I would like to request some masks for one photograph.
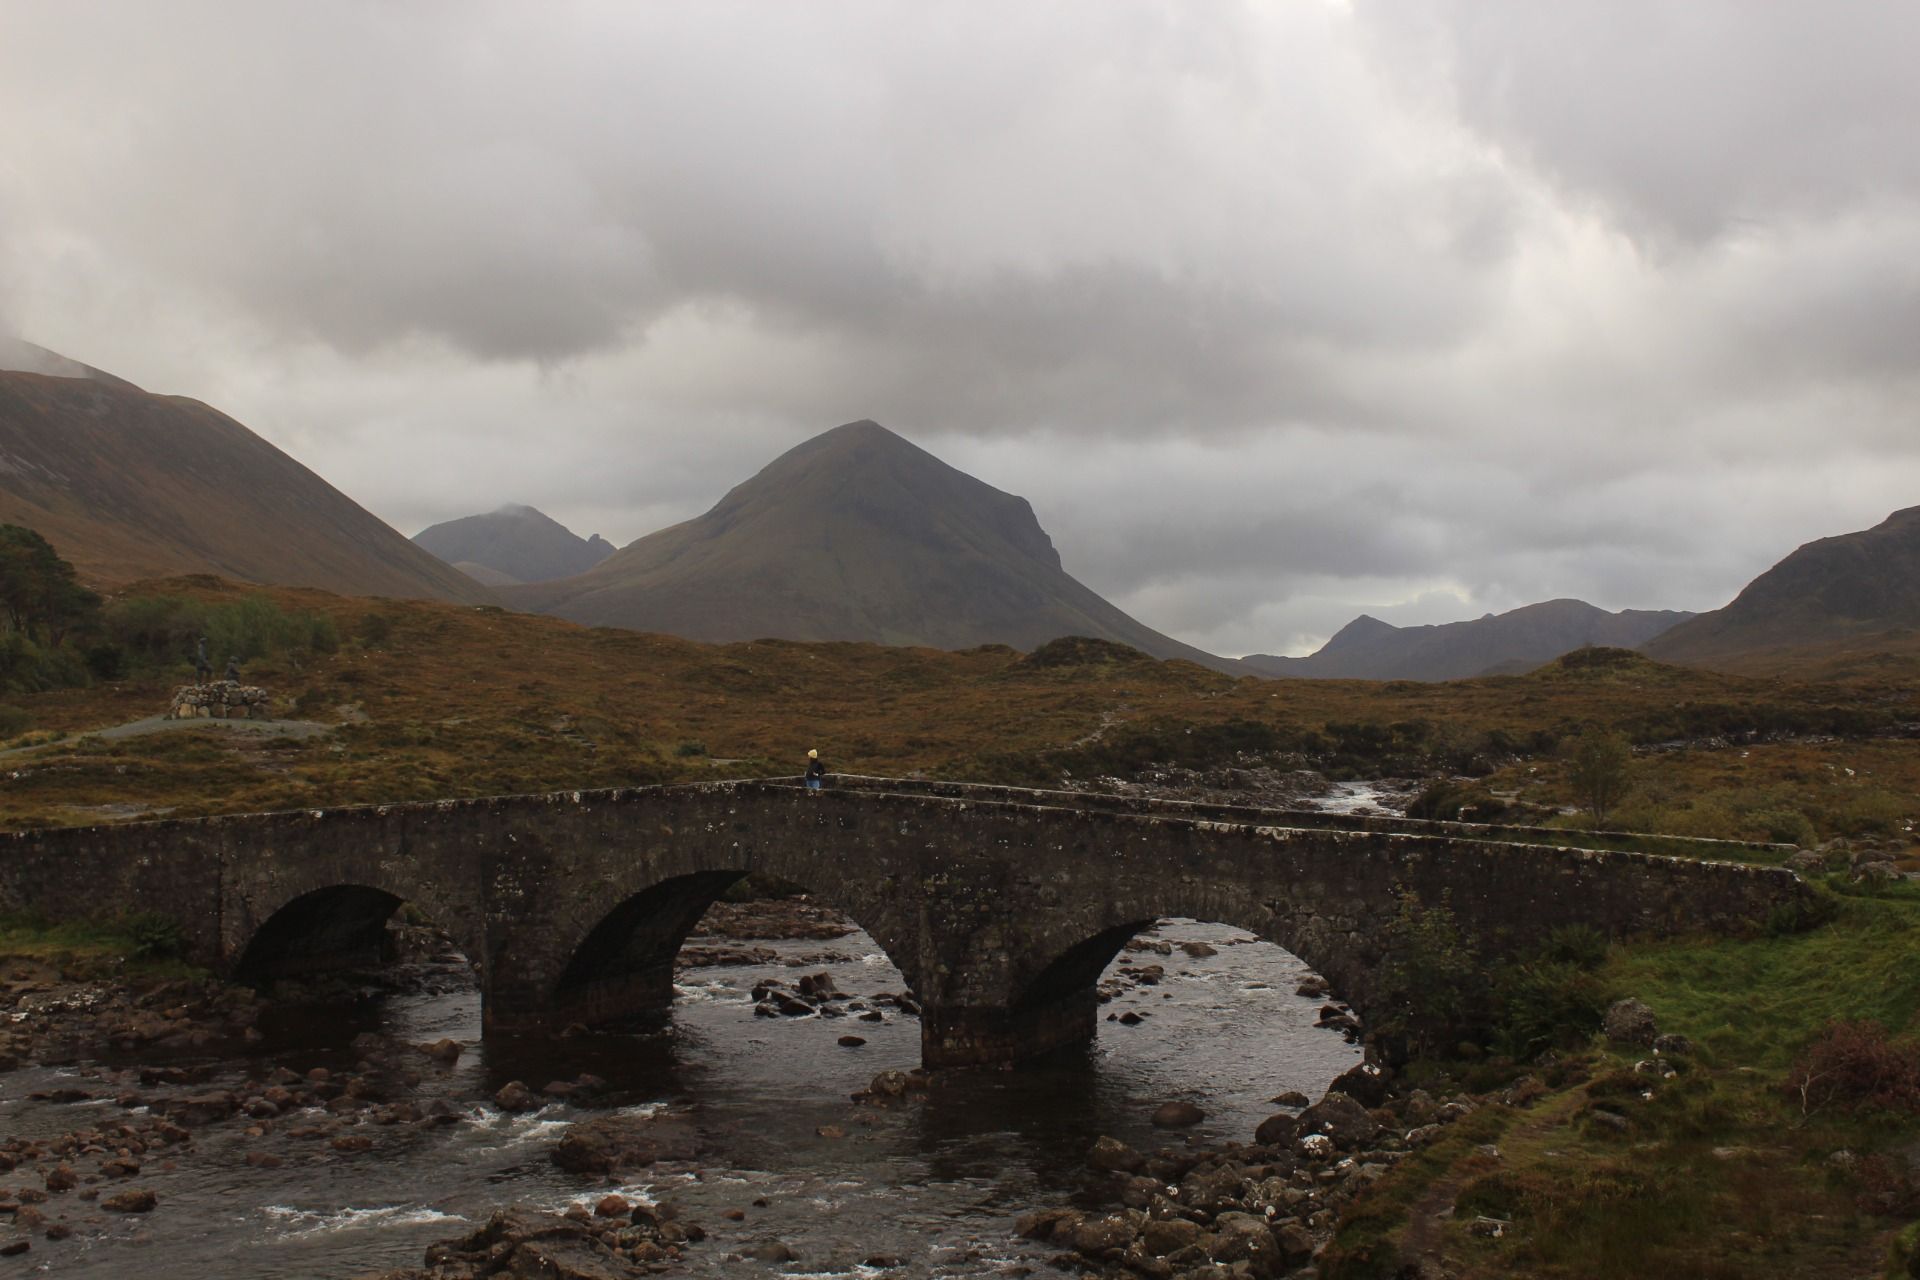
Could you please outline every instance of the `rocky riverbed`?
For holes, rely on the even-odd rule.
[[[1102,983],[1113,1021],[1089,1054],[1033,1071],[919,1076],[917,1005],[870,939],[810,903],[794,900],[727,908],[685,950],[674,1025],[653,1033],[531,1042],[480,1042],[466,962],[430,930],[399,930],[399,965],[267,999],[206,980],[126,980],[114,970],[23,960],[0,966],[0,1241],[30,1271],[165,1277],[354,1275],[732,1275],[799,1257],[814,1272],[1001,1276],[1050,1262],[1053,1242],[1017,1238],[1013,1220],[1037,1204],[1099,1196],[1109,1173],[1083,1164],[1098,1138],[1147,1147],[1154,1113],[1171,1099],[1209,1114],[1181,1137],[1218,1144],[1255,1127],[1278,1083],[1316,1091],[1358,1053],[1322,1021],[1310,974],[1286,953],[1219,926],[1176,924],[1138,940]]]
[[[1342,1074],[1316,1103],[1299,1094],[1274,1098],[1276,1109],[1244,1142],[1160,1147],[1148,1152],[1103,1135],[1088,1153],[1088,1165],[1106,1176],[1102,1193],[1090,1207],[1059,1207],[1022,1214],[1015,1229],[1024,1238],[1047,1241],[1064,1251],[1061,1260],[1099,1274],[1148,1277],[1152,1280],[1226,1280],[1230,1277],[1282,1278],[1302,1270],[1326,1246],[1342,1208],[1366,1192],[1408,1153],[1438,1137],[1444,1128],[1490,1101],[1461,1095],[1436,1100],[1421,1089],[1395,1090],[1389,1072],[1365,1063]],[[1191,1113],[1174,1110],[1156,1118],[1170,1128],[1198,1121]]]

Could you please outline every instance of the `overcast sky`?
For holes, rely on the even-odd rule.
[[[621,544],[702,509],[783,449],[839,422],[871,416],[990,483],[1029,497],[1072,572],[1150,625],[1217,652],[1305,652],[1362,610],[1397,623],[1446,621],[1567,594],[1618,607],[1712,608],[1801,541],[1865,527],[1920,496],[1920,6],[1893,0],[1276,0],[1272,3],[419,3],[0,0],[0,327],[147,386],[207,400],[262,433],[404,532],[517,500]]]

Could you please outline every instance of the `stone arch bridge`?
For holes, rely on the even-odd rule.
[[[609,1024],[671,1007],[674,954],[709,904],[740,876],[756,871],[796,882],[864,927],[900,969],[923,1005],[923,1059],[928,1067],[1009,1062],[1092,1036],[1096,979],[1128,938],[1160,917],[1182,916],[1234,925],[1293,951],[1364,1012],[1383,928],[1407,891],[1450,907],[1490,955],[1517,950],[1563,924],[1584,923],[1612,936],[1751,930],[1804,903],[1806,889],[1790,872],[1712,861],[1549,847],[1522,831],[884,779],[836,778],[828,791],[808,796],[790,780],[729,782],[246,815],[0,834],[0,910],[34,909],[55,920],[140,911],[165,913],[183,925],[193,959],[223,973],[261,979],[375,961],[387,917],[406,900],[446,927],[477,968],[488,1034],[538,1033],[571,1023]]]

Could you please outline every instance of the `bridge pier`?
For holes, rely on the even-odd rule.
[[[670,959],[663,964],[644,969],[611,974],[544,995],[496,989],[483,995],[483,1029],[485,1034],[523,1035],[554,1034],[576,1024],[591,1028],[614,1027],[664,1020],[672,1014],[674,965]]]
[[[922,1065],[929,1070],[956,1067],[1012,1065],[1059,1049],[1088,1043],[1096,1036],[1098,1000],[1093,987],[1086,987],[1047,1001],[1006,1008],[956,1007],[922,1009]]]

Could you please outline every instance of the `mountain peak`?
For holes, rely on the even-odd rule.
[[[613,547],[602,539],[583,540],[549,516],[528,504],[508,503],[489,513],[442,522],[419,532],[412,541],[433,555],[492,586],[554,580],[585,572],[613,553]]]
[[[1920,626],[1920,506],[1898,510],[1870,529],[1807,542],[1748,584],[1732,602],[1660,637],[1646,652],[1659,660],[1706,665],[1741,662],[1775,652],[1839,641],[1854,643],[1893,629]]]
[[[1528,669],[1571,650],[1594,643],[1633,648],[1691,615],[1628,610],[1613,614],[1581,601],[1562,598],[1450,624],[1397,627],[1366,615],[1358,616],[1315,653],[1301,659],[1252,654],[1244,661],[1262,673],[1283,676],[1334,678],[1440,680],[1471,677],[1499,669]]]
[[[814,436],[777,457],[697,518],[638,540],[589,572],[564,582],[515,590],[514,600],[576,621],[666,632],[700,640],[729,641],[771,636],[799,640],[849,640],[958,649],[996,642],[1029,650],[1063,636],[1085,636],[1227,669],[1233,665],[1147,629],[1065,573],[1056,550],[1027,501],[960,471],[914,443],[871,420],[858,420]]]

